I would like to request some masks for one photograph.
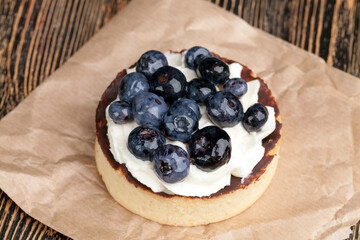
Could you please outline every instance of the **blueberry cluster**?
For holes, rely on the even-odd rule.
[[[139,126],[132,130],[128,137],[128,148],[133,155],[142,160],[152,162],[156,173],[160,179],[168,183],[174,183],[182,180],[189,174],[190,162],[203,171],[212,171],[225,164],[230,160],[231,152],[231,141],[229,136],[221,127],[231,127],[241,122],[248,132],[259,131],[268,119],[268,113],[266,107],[260,103],[253,105],[244,113],[239,98],[247,92],[247,83],[241,78],[230,78],[230,73],[228,65],[218,58],[213,56],[211,52],[204,47],[196,46],[187,51],[185,58],[186,67],[196,70],[198,77],[188,82],[182,72],[176,68],[169,66],[165,55],[158,51],[152,50],[145,52],[138,61],[136,67],[136,72],[127,74],[122,80],[119,87],[119,101],[114,101],[109,107],[108,113],[111,119],[117,124],[122,124],[134,119]],[[198,130],[201,115],[198,103],[206,106],[208,116],[216,126],[209,126]],[[169,140],[181,141],[187,144],[188,152],[178,146],[166,144],[165,135]],[[222,91],[217,91],[218,84]]]

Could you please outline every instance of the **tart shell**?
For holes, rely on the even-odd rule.
[[[231,184],[225,187],[216,193],[206,197],[190,197],[175,195],[171,195],[164,193],[155,193],[150,189],[135,179],[127,169],[125,164],[119,164],[114,158],[110,151],[109,142],[107,136],[107,125],[105,114],[106,106],[114,100],[117,96],[118,87],[122,78],[126,75],[126,70],[121,71],[105,91],[99,103],[96,114],[96,128],[95,157],[97,168],[110,194],[117,202],[130,211],[143,217],[162,224],[178,226],[190,226],[203,225],[224,220],[234,216],[240,213],[252,205],[265,191],[269,185],[276,170],[278,162],[281,137],[280,132],[282,125],[279,110],[277,104],[265,82],[254,74],[251,70],[244,66],[240,76],[247,81],[258,79],[260,83],[259,96],[259,101],[265,105],[274,107],[276,119],[276,128],[273,133],[264,139],[262,144],[265,148],[265,154],[258,164],[254,168],[252,174],[248,177],[244,179],[231,176]],[[220,58],[228,64],[235,62],[224,58]],[[215,56],[220,57],[213,53]]]

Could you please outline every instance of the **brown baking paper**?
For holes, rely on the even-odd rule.
[[[112,20],[66,63],[0,122],[0,187],[28,214],[66,235],[78,239],[281,239],[344,239],[350,234],[350,227],[360,218],[360,79],[329,67],[319,58],[252,27],[236,16],[204,1],[134,0]],[[149,221],[126,210],[115,202],[108,193],[97,171],[94,160],[95,112],[100,96],[119,71],[132,64],[148,49],[169,50],[179,50],[200,44],[221,55],[245,64],[267,82],[278,102],[283,122],[282,141],[278,169],[270,186],[263,196],[250,208],[241,214],[223,222],[197,227],[175,227],[165,226]]]

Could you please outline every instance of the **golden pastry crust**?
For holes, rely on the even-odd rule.
[[[276,130],[263,141],[263,145],[265,148],[265,154],[261,161],[254,167],[253,172],[248,178],[244,179],[233,177],[231,179],[231,184],[218,192],[207,197],[187,197],[176,195],[169,195],[165,193],[154,193],[147,187],[136,180],[127,169],[125,165],[117,163],[109,150],[109,144],[106,135],[107,131],[106,120],[104,112],[107,105],[116,98],[118,86],[126,71],[120,72],[104,93],[98,107],[96,117],[96,124],[97,136],[95,146],[95,157],[98,170],[109,192],[115,200],[124,207],[132,212],[151,220],[162,224],[178,226],[194,226],[207,224],[227,219],[236,215],[248,208],[262,195],[269,185],[276,169],[279,157],[281,120],[278,107],[267,86],[262,79],[258,78],[251,70],[244,66],[241,75],[247,82],[257,78],[260,82],[259,101],[266,105],[274,107],[276,115]],[[235,61],[222,58],[228,64]]]
[[[151,220],[162,224],[178,226],[194,226],[207,224],[224,220],[234,216],[240,213],[249,207],[262,195],[269,185],[274,174],[277,166],[279,156],[277,153],[275,156],[258,179],[247,186],[222,195],[210,198],[198,198],[184,197],[176,195],[170,198],[147,191],[141,188],[135,187],[133,183],[129,182],[121,169],[115,170],[109,163],[102,151],[97,140],[95,146],[95,157],[98,170],[109,192],[114,199],[124,207],[130,211]],[[276,149],[272,149],[277,152],[279,148]]]

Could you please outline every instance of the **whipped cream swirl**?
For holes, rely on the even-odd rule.
[[[268,110],[269,114],[268,120],[259,132],[248,133],[240,123],[233,127],[223,129],[228,133],[231,138],[232,149],[230,161],[226,164],[211,172],[205,172],[199,169],[194,165],[190,165],[189,175],[183,181],[175,183],[166,183],[158,178],[153,168],[152,162],[138,159],[128,150],[127,145],[128,136],[131,131],[138,126],[135,121],[124,124],[115,124],[108,114],[108,109],[106,109],[106,115],[108,130],[108,136],[110,144],[110,150],[117,162],[126,164],[126,167],[137,180],[148,187],[154,192],[164,192],[168,194],[175,194],[185,196],[194,196],[199,197],[208,196],[220,190],[230,184],[231,175],[244,178],[248,177],[257,163],[261,160],[266,150],[262,145],[262,140],[274,131],[276,126],[275,113],[272,107],[266,106]],[[169,65],[177,68],[184,73],[188,82],[197,77],[196,72],[186,67],[184,59],[186,52],[180,53],[175,53],[165,52]],[[248,81],[248,92],[239,98],[245,112],[249,107],[258,102],[258,93],[260,85],[259,80]],[[199,129],[213,124],[207,115],[205,106],[200,106],[202,116],[199,122]],[[242,66],[236,62],[229,65],[230,73],[230,78],[241,77]],[[186,150],[186,145],[182,142],[166,139],[166,143],[177,145]],[[127,69],[127,73],[134,72],[135,68]]]

